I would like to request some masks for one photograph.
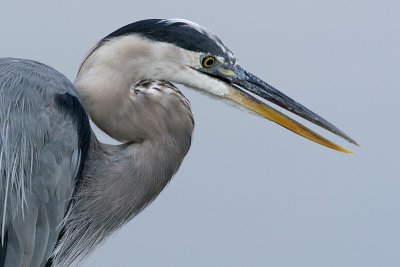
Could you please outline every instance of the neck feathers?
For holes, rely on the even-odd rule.
[[[71,264],[77,258],[82,259],[109,237],[112,233],[134,217],[150,203],[154,200],[175,174],[189,149],[191,141],[191,131],[184,133],[177,139],[172,138],[167,134],[162,138],[144,141],[140,143],[127,143],[115,146],[100,144],[94,136],[91,143],[89,156],[85,164],[82,183],[76,195],[75,203],[69,216],[75,219],[66,221],[64,234],[55,251],[55,263],[64,266]]]
[[[116,230],[135,216],[151,202],[164,188],[178,169],[190,146],[194,124],[189,102],[178,89],[169,82],[158,80],[140,80],[135,75],[141,76],[131,68],[133,78],[127,79],[124,70],[119,77],[115,68],[106,66],[107,60],[91,68],[93,52],[83,65],[75,82],[86,110],[97,126],[116,139],[125,143],[115,146],[102,144],[93,136],[84,169],[82,181],[75,197],[75,202],[68,220],[65,225],[65,231],[55,250],[55,264],[66,266],[76,259],[86,256]],[[105,68],[114,68],[110,72]]]
[[[79,72],[74,83],[78,90],[84,107],[97,126],[114,138],[120,141],[135,141],[143,137],[139,135],[146,134],[146,126],[154,126],[149,123],[149,118],[158,112],[167,113],[176,108],[180,109],[178,101],[169,96],[175,95],[184,102],[189,102],[172,84],[151,83],[151,87],[142,86],[140,82],[145,80],[158,81],[169,80],[180,82],[176,75],[181,72],[182,66],[187,66],[186,62],[180,62],[186,57],[181,54],[186,52],[181,48],[165,43],[156,43],[137,35],[129,35],[102,42],[92,49],[82,64]],[[134,115],[138,112],[145,114],[141,119]],[[160,111],[160,106],[164,106],[165,112]],[[164,122],[170,120],[163,115]],[[190,105],[188,111],[186,107],[185,113],[190,112]],[[150,130],[154,132],[154,127]]]

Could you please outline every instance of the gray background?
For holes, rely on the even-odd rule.
[[[356,152],[353,156],[330,150],[299,137],[269,121],[240,111],[180,86],[191,102],[196,122],[192,148],[178,173],[153,204],[111,238],[85,261],[83,266],[400,266],[400,205],[399,126],[400,22],[398,1],[196,1],[70,1],[0,1],[0,55],[34,59],[53,66],[73,80],[82,57],[97,40],[123,25],[143,18],[185,18],[195,21],[216,33],[235,54],[243,66],[335,124],[359,142],[362,147],[355,147],[315,127],[318,132]]]

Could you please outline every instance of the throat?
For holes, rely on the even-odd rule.
[[[89,253],[115,231],[135,216],[154,200],[171,179],[178,169],[190,146],[191,135],[186,136],[186,140],[178,142],[167,136],[153,140],[146,140],[140,143],[134,143],[130,142],[115,146],[100,143],[94,136],[91,142],[88,159],[85,163],[81,185],[77,192],[74,206],[69,218],[75,218],[66,222],[65,233],[57,249],[56,261],[62,265],[68,265],[77,258],[85,257]]]
[[[86,182],[83,191],[87,191],[84,196],[92,195],[92,201],[102,202],[103,203],[96,203],[112,213],[106,215],[98,209],[92,212],[101,212],[105,220],[109,220],[115,218],[121,219],[122,223],[130,219],[137,214],[151,202],[162,190],[167,184],[178,169],[190,146],[190,136],[187,137],[187,141],[178,143],[166,135],[162,138],[148,140],[138,143],[134,143],[130,142],[115,146],[97,143],[94,156],[87,161],[87,170],[84,174]],[[97,218],[100,214],[95,214],[92,216]]]
[[[178,169],[189,148],[180,146],[168,137],[146,140],[138,143],[130,142],[116,146],[101,144],[101,149],[99,159],[93,159],[93,162],[87,162],[94,166],[102,166],[99,168],[92,168],[90,173],[86,173],[90,177],[96,177],[92,186],[98,189],[98,194],[105,203],[110,209],[120,214],[109,215],[129,219],[134,216],[150,203],[163,189]]]

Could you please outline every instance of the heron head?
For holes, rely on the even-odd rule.
[[[147,19],[130,24],[121,28],[102,39],[95,48],[91,50],[81,66],[95,64],[99,64],[93,58],[103,57],[102,62],[106,63],[105,68],[122,69],[117,75],[124,76],[131,76],[138,80],[145,79],[165,80],[182,84],[210,95],[230,101],[264,117],[302,136],[320,144],[342,152],[351,153],[351,152],[333,143],[268,105],[260,98],[271,102],[345,139],[354,144],[358,144],[347,135],[332,124],[254,75],[242,68],[234,55],[222,42],[218,37],[204,27],[190,21],[179,19]],[[97,53],[97,57],[92,57],[93,53]]]

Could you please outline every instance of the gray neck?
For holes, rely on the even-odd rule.
[[[130,142],[115,146],[100,143],[95,138],[92,142],[91,153],[85,165],[83,190],[87,189],[90,194],[91,201],[101,204],[104,209],[111,212],[106,217],[104,213],[103,208],[94,210],[91,212],[100,212],[106,220],[118,220],[110,225],[119,225],[130,219],[150,203],[163,189],[178,169],[184,157],[189,149],[191,140],[191,133],[181,134],[181,137],[173,136],[166,134],[155,139],[149,139],[139,143],[132,143]],[[94,217],[97,219],[100,215]],[[117,223],[120,219],[122,222]]]
[[[69,218],[74,218],[65,222],[65,232],[55,251],[55,265],[67,266],[77,258],[82,258],[89,253],[112,233],[136,215],[158,195],[177,171],[190,146],[194,124],[189,102],[172,84],[155,80],[145,83],[137,83],[141,80],[151,78],[151,74],[147,73],[150,77],[144,77],[142,71],[143,57],[148,49],[146,45],[132,45],[130,38],[127,42],[123,40],[106,45],[90,54],[81,68],[75,82],[85,109],[97,126],[114,138],[125,143],[115,146],[100,143],[93,133],[88,154]],[[117,45],[113,51],[108,50],[112,45]],[[112,51],[128,52],[122,55]]]
[[[75,204],[72,209],[71,216],[75,220],[67,222],[66,231],[56,251],[57,256],[55,262],[63,266],[67,266],[74,260],[90,253],[96,246],[100,244],[112,233],[135,216],[151,202],[164,188],[178,169],[190,146],[191,138],[191,133],[180,137],[179,140],[175,140],[170,136],[166,135],[160,139],[146,140],[140,143],[127,143],[115,146],[100,143],[93,135],[88,156],[83,173],[82,184],[76,196]]]

